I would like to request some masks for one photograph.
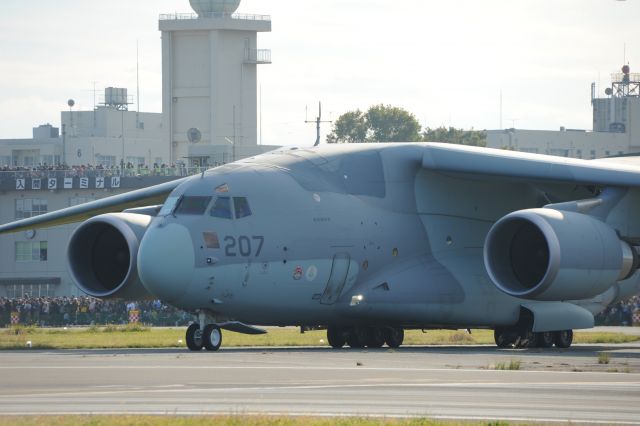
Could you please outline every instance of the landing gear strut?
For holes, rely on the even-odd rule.
[[[327,339],[330,345],[336,349],[342,348],[346,344],[352,348],[362,348],[366,347],[373,348],[381,348],[385,343],[391,348],[397,348],[402,344],[404,336],[404,329],[396,327],[380,327],[358,326],[351,327],[333,326],[327,327]]]
[[[189,350],[194,351],[200,351],[203,347],[209,351],[216,351],[220,348],[222,341],[222,334],[219,326],[210,322],[208,316],[203,312],[198,312],[199,320],[200,321],[190,324],[186,331],[186,343]]]

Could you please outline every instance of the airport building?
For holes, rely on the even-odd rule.
[[[487,146],[492,148],[509,149],[527,152],[586,159],[591,159],[636,153],[640,153],[640,73],[630,73],[629,65],[625,65],[620,73],[612,73],[612,83],[605,91],[605,97],[601,98],[596,97],[594,82],[591,86],[591,100],[593,115],[593,126],[591,131],[561,128],[560,131],[509,129],[487,131]]]
[[[125,88],[107,87],[100,103],[90,111],[76,111],[72,100],[68,101],[69,110],[61,112],[61,126],[46,124],[33,128],[33,138],[0,140],[0,221],[4,223],[45,213],[124,192],[157,184],[198,172],[204,167],[219,165],[265,152],[278,147],[258,145],[257,86],[257,65],[271,63],[270,51],[257,48],[257,33],[271,30],[270,16],[235,14],[241,0],[189,0],[195,13],[160,15],[159,26],[162,36],[163,113],[151,113],[128,110],[133,100]],[[69,238],[76,225],[66,225],[0,236],[0,297],[43,296],[58,296],[79,294],[66,269],[66,250]]]

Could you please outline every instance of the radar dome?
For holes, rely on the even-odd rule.
[[[235,12],[239,6],[241,0],[190,0],[191,6],[194,10],[199,16],[206,16],[209,14],[231,14]]]

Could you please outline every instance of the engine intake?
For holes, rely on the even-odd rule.
[[[133,300],[151,298],[138,277],[137,264],[137,257],[139,244],[152,218],[146,215],[127,213],[110,213],[94,217],[84,222],[75,230],[70,239],[68,247],[67,264],[71,276],[77,286],[88,295],[101,298],[116,298]]]
[[[588,299],[602,293],[619,281],[630,277],[638,267],[638,257],[635,250],[628,244],[620,239],[614,230],[606,224],[590,216],[579,213],[544,208],[517,211],[509,214],[496,222],[487,235],[484,248],[484,261],[488,274],[499,289],[512,296],[528,299],[552,301]]]

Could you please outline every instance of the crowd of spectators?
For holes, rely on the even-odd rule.
[[[147,325],[158,326],[185,326],[196,319],[194,315],[165,304],[158,300],[152,301],[132,302],[103,300],[86,297],[60,297],[50,298],[44,297],[0,298],[0,327],[6,327],[11,325],[11,313],[16,312],[19,316],[19,324],[26,325],[54,326],[95,325],[112,324],[127,324],[130,319],[130,311],[135,310],[139,313],[139,322]],[[640,296],[634,296],[628,300],[611,306],[596,316],[596,325],[617,326],[629,326],[634,325],[633,314],[640,311]]]
[[[596,325],[613,326],[624,326],[639,325],[634,323],[633,314],[640,311],[640,296],[633,296],[633,297],[625,301],[620,302],[607,308],[602,312],[596,316]]]
[[[114,176],[129,177],[152,176],[184,176],[201,172],[204,167],[188,167],[183,163],[167,165],[155,163],[151,166],[143,164],[136,165],[130,163],[111,166],[95,165],[76,165],[72,166],[64,165],[55,165],[40,164],[36,166],[30,167],[19,166],[13,167],[5,165],[0,169],[0,175],[4,178],[39,178],[90,177],[109,177]]]
[[[133,302],[102,300],[89,297],[57,297],[53,298],[41,297],[26,297],[22,298],[0,298],[0,327],[6,327],[11,325],[11,314],[15,312],[19,314],[19,324],[24,325],[53,326],[98,325],[115,324],[127,324],[130,319],[130,311],[135,310],[139,312],[139,322],[146,325],[159,326],[178,326],[187,325],[196,318],[193,315],[165,304],[157,300],[153,301]]]

